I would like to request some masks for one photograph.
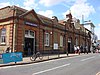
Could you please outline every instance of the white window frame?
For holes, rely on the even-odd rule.
[[[25,30],[25,37],[28,37],[28,38],[35,38],[35,32],[32,31],[30,30]],[[27,31],[27,34],[26,34],[26,31]],[[31,34],[31,33],[33,33]],[[33,34],[33,35],[32,34]]]
[[[50,40],[50,34],[49,33],[45,33],[45,46],[49,46]]]
[[[3,28],[1,30],[1,36],[0,41],[1,39],[1,44],[6,44],[6,30],[7,29]]]
[[[60,35],[60,47],[63,47],[63,37],[64,36]]]

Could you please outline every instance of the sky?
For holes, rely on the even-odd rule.
[[[100,14],[99,16],[100,10],[100,1],[98,0],[0,0],[0,8],[8,6],[15,5],[23,8],[29,10],[34,9],[36,13],[43,15],[50,18],[53,16],[57,16],[57,17],[59,20],[64,19],[65,19],[65,15],[69,13],[70,10],[71,12],[73,17],[77,18],[78,20],[79,18],[82,23],[82,15],[84,15],[84,21],[86,21],[91,20],[95,26],[95,33],[97,36],[99,41],[100,39]]]

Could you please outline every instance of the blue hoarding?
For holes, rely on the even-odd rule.
[[[4,63],[3,62],[2,54],[0,54],[0,64]]]
[[[14,53],[3,53],[2,55],[3,63],[15,62],[22,61],[22,52],[16,52]]]

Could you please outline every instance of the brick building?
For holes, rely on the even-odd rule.
[[[59,51],[61,53],[70,53],[74,52],[74,45],[77,45],[80,46],[82,45],[87,46],[85,45],[89,46],[91,41],[90,31],[82,26],[79,22],[73,23],[71,22],[73,22],[71,13],[70,13],[67,15],[66,16],[67,20],[61,20],[59,21],[56,16],[52,16],[54,17],[51,19],[47,17],[37,14],[33,9],[29,11],[19,7],[15,6],[6,6],[8,7],[1,8],[0,11],[0,53],[5,51],[8,46],[10,46],[12,51],[12,52],[19,51],[23,52],[23,55],[27,56],[28,55],[33,53],[37,51],[41,51],[43,53],[56,53],[54,52]],[[30,47],[30,52],[29,50]]]

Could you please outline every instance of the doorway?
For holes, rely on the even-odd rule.
[[[69,53],[73,53],[73,49],[72,38],[70,38],[72,37],[68,38],[68,51]]]
[[[72,44],[69,42],[68,43],[68,53],[70,53],[71,47],[70,45]]]
[[[24,54],[27,56],[32,55],[35,49],[34,46],[34,38],[26,38],[25,36],[25,43]]]
[[[32,55],[35,51],[35,40],[34,36],[35,38],[35,33],[34,32],[29,30],[25,30],[25,34],[24,43],[24,56],[28,56]]]

